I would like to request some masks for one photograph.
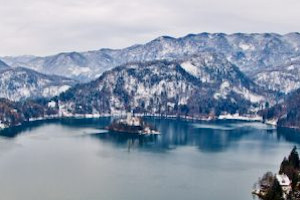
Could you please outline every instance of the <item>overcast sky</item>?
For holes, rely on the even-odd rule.
[[[134,44],[146,42],[162,35],[168,35],[176,37],[185,35],[189,33],[212,32],[223,32],[227,33],[240,32],[274,32],[283,33],[300,31],[300,0],[0,0],[0,38],[2,39],[0,47],[0,56],[33,54],[38,55],[47,55],[67,51],[83,51],[104,48],[122,48]]]

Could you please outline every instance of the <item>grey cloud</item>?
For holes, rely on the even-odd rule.
[[[299,9],[300,4],[299,0],[208,0],[129,0],[125,1],[119,0],[14,0],[7,1],[0,0],[0,36],[2,40],[0,47],[0,55],[13,55],[28,54],[45,55],[63,51],[80,51],[104,48],[122,48],[137,43],[143,43],[161,35],[182,36],[189,33],[208,32],[276,32],[281,33],[294,32],[300,30],[300,25],[297,21],[300,17]]]

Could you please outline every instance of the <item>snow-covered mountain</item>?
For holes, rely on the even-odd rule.
[[[29,69],[18,67],[16,68],[8,68],[0,71],[0,98],[6,98],[14,101],[23,100],[29,98],[52,97],[57,95],[65,91],[71,87],[77,82],[71,79],[53,75],[45,75]]]
[[[268,89],[280,92],[286,93],[286,94],[299,88],[300,88],[300,55],[299,57],[293,58],[288,60],[287,63],[281,65],[276,67],[273,67],[269,69],[262,70],[256,73],[253,77],[254,81],[259,85]]]
[[[118,114],[128,111],[133,111],[137,113],[164,114],[173,115],[186,115],[200,117],[214,117],[223,113],[239,113],[241,114],[254,112],[261,108],[271,95],[265,91],[261,89],[241,72],[236,66],[229,62],[226,58],[210,52],[202,52],[202,53],[184,58],[174,61],[162,61],[136,62],[123,65],[106,72],[99,78],[92,82],[76,86],[59,96],[59,105],[61,114],[65,115],[84,114]]]
[[[19,57],[6,57],[2,58],[5,62],[14,67],[19,66],[25,66],[43,73],[61,75],[79,79],[83,81],[91,80],[96,78],[105,71],[117,66],[130,62],[141,62],[165,59],[169,61],[176,60],[188,55],[192,55],[204,51],[213,51],[218,54],[223,54],[229,61],[238,66],[240,70],[248,74],[256,73],[258,71],[267,68],[271,68],[287,62],[292,58],[300,55],[300,33],[291,33],[284,35],[270,33],[262,34],[246,34],[238,33],[229,35],[221,33],[211,34],[205,32],[200,34],[192,34],[179,38],[175,38],[163,36],[143,45],[135,45],[128,48],[116,50],[108,49],[102,49],[94,51],[82,52],[61,53],[56,55],[44,57],[25,56]]]
[[[299,126],[299,120],[297,103],[300,84],[300,33],[291,33],[283,35],[270,33],[264,34],[244,34],[203,33],[189,35],[179,38],[175,38],[164,36],[142,45],[136,45],[123,49],[114,50],[110,49],[102,49],[94,51],[82,52],[60,53],[56,55],[44,57],[29,56],[11,57],[2,57],[0,61],[0,98],[6,98],[13,101],[0,99],[0,122],[6,119],[5,126],[28,120],[32,117],[44,117],[44,111],[48,111],[55,116],[83,114],[119,114],[123,112],[133,111],[137,113],[180,115],[202,118],[216,117],[222,114],[255,114],[266,106],[271,106],[279,100],[280,93],[291,94],[286,102],[271,108],[264,115],[273,116],[283,126]],[[31,98],[54,97],[51,101],[52,106],[48,106],[48,100],[42,100],[43,104],[28,100],[20,102],[11,102]],[[22,120],[13,123],[15,108],[19,108],[18,114]],[[31,114],[31,106],[40,111]],[[72,79],[76,79],[84,83],[74,86],[77,82]],[[10,119],[6,113],[10,113]]]

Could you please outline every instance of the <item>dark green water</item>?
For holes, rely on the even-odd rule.
[[[275,130],[271,127],[258,123],[230,122],[223,122],[207,123],[165,119],[146,119],[159,129],[162,134],[155,137],[134,137],[129,135],[109,134],[102,128],[110,123],[110,117],[100,119],[74,119],[39,122],[1,132],[0,141],[0,199],[7,200],[148,200],[197,200],[249,200],[253,198],[251,194],[253,183],[266,171],[276,172],[283,157],[289,153],[293,146],[300,144],[300,133],[283,130]]]

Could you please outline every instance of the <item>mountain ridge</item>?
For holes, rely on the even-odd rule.
[[[2,70],[10,68],[10,66],[6,64],[6,63],[1,60],[0,61],[0,70]]]
[[[44,57],[33,57],[29,56],[21,57],[2,57],[3,60],[13,67],[24,66],[46,74],[52,74],[63,75],[84,82],[96,79],[104,72],[117,66],[132,62],[144,62],[154,60],[175,60],[204,51],[212,51],[220,55],[224,55],[229,61],[238,66],[241,71],[249,76],[254,82],[261,83],[261,77],[256,77],[252,75],[259,71],[273,68],[279,65],[284,65],[289,62],[294,57],[300,56],[300,34],[296,32],[287,34],[265,33],[235,33],[231,34],[217,33],[209,33],[189,34],[183,37],[176,38],[168,36],[162,36],[143,44],[133,45],[129,47],[121,49],[111,49],[105,48],[97,50],[81,52],[66,52]],[[289,86],[294,83],[288,79],[286,83],[287,86],[282,88],[284,93],[291,92],[290,88],[297,89],[297,87]],[[277,83],[269,80],[264,82],[268,88],[276,88]]]

